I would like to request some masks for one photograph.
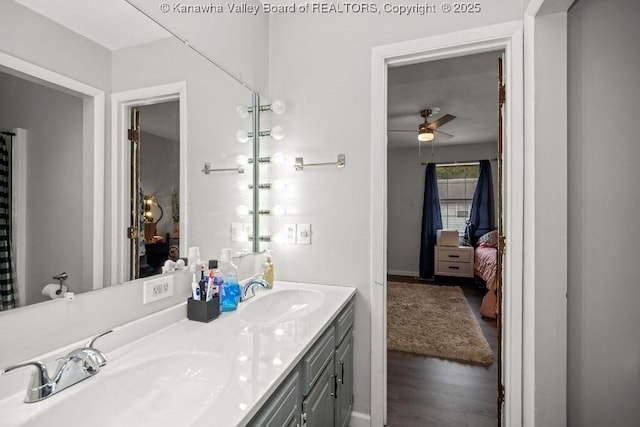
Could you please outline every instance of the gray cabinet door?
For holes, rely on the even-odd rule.
[[[303,418],[306,420],[305,427],[325,427],[333,425],[335,417],[334,413],[335,378],[333,374],[334,362],[332,356],[330,362],[326,365],[319,378],[312,389],[303,401],[302,405],[303,411]]]
[[[300,414],[300,398],[301,394],[298,386],[299,378],[297,370],[288,377],[260,411],[249,424],[250,426],[263,427],[273,427],[296,426],[298,422]]]
[[[346,427],[349,423],[352,410],[353,400],[353,335],[351,329],[336,351],[335,360],[336,389],[335,404],[335,427]]]

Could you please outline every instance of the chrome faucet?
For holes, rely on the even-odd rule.
[[[260,279],[253,279],[243,285],[241,295],[241,302],[247,301],[249,299],[255,296],[255,286],[259,286],[267,289],[268,285],[264,280]]]
[[[96,374],[102,366],[106,364],[107,360],[104,354],[100,351],[94,348],[93,345],[97,339],[113,331],[109,330],[95,337],[87,343],[85,347],[75,349],[59,360],[59,364],[53,378],[49,377],[48,371],[46,365],[39,361],[32,361],[12,366],[0,371],[1,375],[22,367],[34,366],[36,369],[32,374],[25,398],[25,403],[30,403],[42,400],[79,382]]]

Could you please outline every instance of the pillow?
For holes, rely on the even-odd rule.
[[[498,241],[498,231],[494,230],[487,233],[480,237],[478,241],[478,246],[485,247],[497,247]]]

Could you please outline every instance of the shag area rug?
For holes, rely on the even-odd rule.
[[[461,288],[457,286],[441,286],[409,283],[389,282],[387,290],[387,349],[488,366],[493,362],[493,355],[490,347],[482,333]]]

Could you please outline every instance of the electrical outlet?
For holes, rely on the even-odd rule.
[[[232,242],[236,242],[241,241],[242,236],[243,232],[243,224],[241,223],[231,223],[231,240]]]
[[[296,244],[297,236],[297,225],[295,224],[285,224],[285,242],[288,244]]]
[[[160,300],[173,296],[174,285],[173,282],[173,275],[166,275],[168,276],[163,276],[146,281],[143,284],[143,304],[146,304]]]
[[[297,244],[304,245],[311,245],[311,224],[297,224]]]

